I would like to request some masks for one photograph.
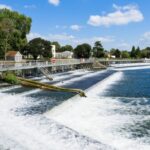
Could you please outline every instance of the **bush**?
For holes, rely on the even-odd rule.
[[[18,84],[19,83],[17,77],[12,73],[6,73],[3,75],[3,79],[6,83],[7,82],[11,84]]]

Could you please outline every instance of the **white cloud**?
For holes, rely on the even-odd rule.
[[[143,48],[148,47],[150,46],[150,31],[146,31],[148,32],[143,33],[137,42],[137,45],[141,47],[139,48]]]
[[[57,25],[54,27],[57,29],[63,29],[63,30],[68,28],[68,26],[64,25],[63,26]]]
[[[150,32],[145,32],[142,36],[140,40],[143,41],[150,41]]]
[[[131,45],[130,44],[125,42],[123,42],[119,43],[117,46],[116,44],[116,48],[118,48],[122,50],[130,50],[131,49]]]
[[[78,25],[71,25],[70,27],[72,30],[79,31],[82,27]]]
[[[32,9],[36,8],[36,5],[24,5],[24,8],[28,9]]]
[[[48,39],[54,41],[66,41],[73,40],[75,37],[73,35],[69,35],[65,33],[61,34],[50,34],[48,35]]]
[[[116,41],[115,40],[115,38],[111,36],[103,36],[105,37],[101,36],[97,36],[97,37],[81,38],[75,38],[73,42],[74,42],[74,44],[78,45],[76,44],[88,43],[92,45],[95,45],[93,44],[97,41],[101,41],[103,43],[108,43]]]
[[[30,32],[27,36],[28,41],[32,40],[32,39],[40,37],[41,38],[46,39],[48,38],[38,33],[34,33]]]
[[[60,1],[61,0],[48,0],[49,3],[54,5],[57,6],[59,5]]]
[[[44,36],[46,35],[42,35],[38,33],[32,33],[32,32],[28,34],[27,37],[28,41],[32,40],[32,39],[40,37],[47,40],[54,41],[69,41],[74,39],[75,37],[73,35],[69,35],[65,33],[59,34],[51,34]]]
[[[118,6],[114,4],[113,3],[113,7],[115,8],[115,11],[111,13],[109,13],[106,15],[92,15],[89,17],[88,24],[94,26],[106,26],[108,27],[112,25],[123,25],[133,22],[139,22],[143,20],[144,18],[144,17],[142,13],[138,8],[136,5],[119,6]]]
[[[0,4],[0,9],[7,9],[12,10],[12,7],[4,4]]]

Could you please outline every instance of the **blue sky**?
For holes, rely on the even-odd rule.
[[[36,37],[41,37],[47,39],[51,41],[59,41],[62,45],[69,44],[75,46],[79,44],[87,42],[92,45],[97,40],[101,40],[105,48],[108,50],[111,48],[119,48],[123,50],[130,50],[132,45],[140,46],[142,48],[150,45],[150,9],[149,11],[150,1],[148,0],[0,0],[0,8],[7,8],[18,11],[32,18],[32,26],[30,34],[28,36],[29,40]]]

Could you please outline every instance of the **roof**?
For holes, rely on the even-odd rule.
[[[6,54],[6,56],[8,56],[12,57],[16,55],[19,51],[8,51]]]

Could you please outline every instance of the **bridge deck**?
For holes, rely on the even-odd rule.
[[[11,70],[21,70],[37,68],[44,67],[54,67],[69,66],[83,64],[89,64],[94,62],[95,60],[96,59],[56,59],[58,60],[52,63],[47,61],[45,62],[32,62],[34,61],[26,63],[25,62],[17,63],[7,62],[3,61],[3,63],[1,60],[0,65],[0,72]],[[133,63],[139,63],[150,62],[150,60],[146,59],[148,60],[142,59],[97,59],[97,61],[99,61],[100,62],[108,65],[112,64],[116,64]]]

